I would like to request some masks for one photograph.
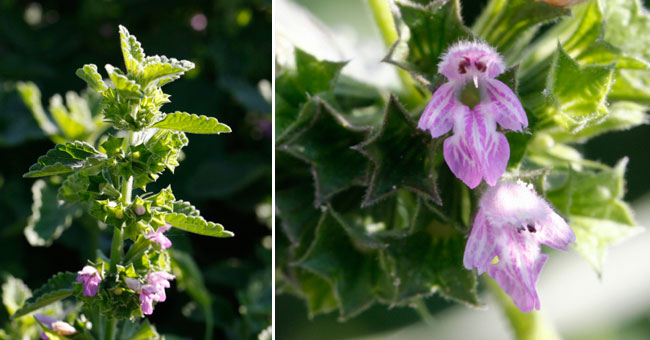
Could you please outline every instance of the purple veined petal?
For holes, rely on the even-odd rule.
[[[474,70],[487,77],[493,78],[502,73],[505,69],[505,64],[502,58],[496,50],[485,42],[477,41],[460,41],[447,49],[446,53],[441,56],[441,61],[438,65],[438,71],[452,81],[463,79]],[[466,67],[460,65],[464,63]],[[478,67],[479,62],[482,66]]]
[[[568,244],[575,242],[575,234],[563,218],[556,213],[549,207],[550,212],[543,220],[538,223],[536,236],[539,243],[542,243],[553,248],[564,251],[568,250]]]
[[[466,245],[463,261],[465,268],[470,270],[476,268],[479,275],[486,271],[494,258],[497,254],[496,249],[497,244],[495,238],[494,227],[489,224],[483,212],[480,209],[475,218],[472,230]]]
[[[482,179],[481,168],[480,162],[476,156],[476,149],[480,148],[480,139],[473,114],[467,106],[462,105],[458,105],[454,107],[454,134],[445,140],[443,148],[444,157],[447,164],[454,175],[463,181],[468,187],[472,189],[479,185]]]
[[[488,274],[496,280],[504,291],[510,296],[515,304],[521,311],[526,313],[540,308],[540,301],[536,289],[536,282],[543,266],[549,256],[540,253],[540,247],[531,236],[525,233],[521,233],[514,229],[510,228],[500,236],[507,239],[499,241],[506,244],[506,247],[502,248],[499,254],[499,262],[488,267]]]
[[[455,97],[454,84],[450,82],[451,83],[445,83],[436,90],[420,118],[418,124],[418,128],[422,130],[429,130],[431,134],[432,138],[440,137],[453,128],[453,119],[452,115],[453,107],[458,104]]]
[[[474,109],[475,120],[480,137],[480,144],[476,150],[480,165],[480,172],[488,185],[494,186],[505,171],[510,155],[510,151],[508,142],[505,136],[496,130],[496,125],[491,115],[485,111],[491,107],[490,105],[485,106],[479,103]]]
[[[512,90],[506,85],[500,81],[495,79],[485,79],[485,93],[495,112],[493,113],[496,121],[502,128],[515,131],[522,131],[523,128],[528,126],[528,119],[521,103]]]

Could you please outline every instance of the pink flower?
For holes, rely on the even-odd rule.
[[[87,265],[83,267],[82,271],[79,271],[77,276],[76,281],[83,284],[83,294],[90,297],[95,296],[98,290],[98,286],[102,280],[96,268]]]
[[[478,212],[465,249],[464,258],[464,266],[468,269],[477,268],[479,275],[487,270],[488,274],[496,280],[504,291],[510,296],[517,307],[524,312],[530,312],[533,308],[540,309],[540,303],[536,290],[536,281],[548,255],[541,253],[541,243],[556,249],[567,251],[568,244],[575,241],[574,233],[564,220],[551,208],[547,202],[537,195],[531,187],[522,182],[515,183],[502,181],[487,190],[480,199]]]
[[[157,243],[160,244],[161,248],[164,249],[171,247],[172,243],[167,237],[163,235],[163,233],[171,228],[171,226],[169,225],[165,225],[160,227],[155,231],[151,232],[146,235],[145,234],[145,238]]]
[[[149,315],[153,313],[153,301],[162,302],[166,300],[165,288],[169,288],[170,286],[169,280],[173,280],[175,276],[164,271],[152,272],[146,277],[149,284],[143,285],[140,290],[140,295],[141,309],[144,315]]]
[[[451,171],[469,187],[474,189],[484,179],[490,186],[494,186],[505,170],[509,157],[509,146],[506,137],[497,131],[497,122],[503,129],[519,131],[528,126],[527,116],[517,97],[509,87],[495,78],[505,70],[505,64],[501,57],[493,48],[482,42],[470,42],[462,41],[450,47],[438,65],[439,72],[449,80],[436,90],[420,118],[418,128],[430,131],[432,138],[438,138],[453,129],[453,135],[445,140],[443,148],[444,157]]]

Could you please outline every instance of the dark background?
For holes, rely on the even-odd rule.
[[[265,80],[270,92],[272,59],[271,52],[271,0],[185,1],[90,1],[30,1],[0,0],[0,274],[10,274],[23,280],[34,290],[57,271],[78,271],[88,258],[94,258],[86,229],[77,221],[50,248],[33,248],[26,241],[22,231],[31,212],[31,179],[23,179],[21,174],[54,144],[44,135],[14,89],[16,81],[33,81],[40,87],[45,109],[52,94],[86,89],[85,83],[75,75],[76,69],[87,63],[96,64],[105,77],[103,66],[108,63],[124,69],[119,42],[118,25],[124,25],[141,42],[147,56],[158,54],[194,62],[197,68],[162,89],[171,96],[172,102],[162,107],[164,112],[183,111],[214,116],[231,127],[234,132],[217,136],[188,135],[190,143],[184,150],[186,157],[173,175],[167,172],[147,189],[154,192],[171,184],[177,198],[193,202],[207,220],[221,223],[236,234],[235,238],[217,239],[175,231],[169,235],[175,247],[191,253],[201,269],[213,298],[215,338],[244,339],[257,337],[257,333],[270,322],[271,304],[271,229],[263,214],[255,214],[265,202],[269,214],[271,191],[271,106],[258,91],[258,82]],[[157,305],[150,319],[161,332],[193,339],[203,339],[203,315],[191,306],[189,295],[176,290],[173,283],[167,301]],[[208,18],[205,30],[194,30],[189,22],[196,13]],[[100,246],[107,254],[111,239],[110,229],[100,237]],[[7,320],[6,310],[0,307],[0,328]]]

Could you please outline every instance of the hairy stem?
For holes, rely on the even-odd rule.
[[[523,313],[516,307],[509,296],[505,294],[497,282],[487,276],[483,277],[490,291],[495,297],[503,311],[509,322],[516,338],[520,340],[559,340],[561,338],[554,326],[544,315],[537,311],[533,311],[529,313]]]
[[[386,46],[391,47],[399,38],[399,37],[390,8],[389,0],[368,0],[368,3]],[[405,91],[405,97],[404,99],[407,104],[418,105],[424,100],[416,88],[414,79],[412,77],[407,71],[398,68],[397,70]]]

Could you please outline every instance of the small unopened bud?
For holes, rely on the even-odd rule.
[[[52,331],[60,335],[71,335],[77,333],[76,329],[74,327],[67,323],[62,321],[57,321],[52,323]]]
[[[136,204],[134,208],[135,215],[142,216],[145,212],[146,211],[144,206],[140,204]]]
[[[116,210],[115,215],[116,218],[118,219],[122,219],[124,217],[123,212],[121,209],[120,210]]]
[[[122,293],[122,288],[117,287],[113,289],[113,294],[117,296],[121,295]]]
[[[139,292],[141,289],[141,284],[138,279],[132,278],[125,278],[124,281],[128,288],[134,290],[132,291]]]

